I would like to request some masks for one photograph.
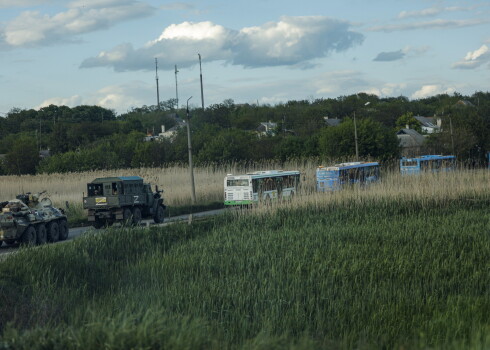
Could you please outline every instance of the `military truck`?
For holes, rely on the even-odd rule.
[[[144,183],[142,178],[137,176],[125,176],[121,177],[113,177],[97,178],[87,185],[87,195],[83,199],[83,206],[88,212],[88,221],[93,227],[98,228],[105,226],[109,226],[117,222],[125,225],[138,224],[144,218],[153,218],[155,223],[163,223],[165,214],[165,207],[161,193],[164,191],[160,191],[156,185],[154,193],[149,183]]]
[[[34,194],[28,193],[16,195],[16,199],[0,202],[0,245],[4,242],[10,245],[16,243],[27,245],[41,244],[66,240],[69,234],[67,222],[67,218],[62,209],[53,207],[51,200],[47,197],[40,200],[41,195],[46,191]]]

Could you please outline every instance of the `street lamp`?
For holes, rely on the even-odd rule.
[[[187,99],[186,117],[187,115],[187,127],[188,145],[189,165],[190,177],[191,181],[192,199],[192,204],[195,204],[196,202],[195,186],[194,179],[193,169],[192,156],[191,138],[190,127],[190,120],[189,105],[189,101],[192,97],[192,96]]]
[[[200,53],[198,53],[200,69],[200,80],[201,94],[201,98],[202,108],[204,112],[204,105],[203,88],[203,83],[202,72],[201,61],[201,57]]]
[[[355,145],[356,161],[359,161],[359,157],[358,142],[357,130],[356,121],[356,113],[354,110],[354,131],[355,141]],[[369,101],[365,103],[364,106],[368,106],[370,103]]]

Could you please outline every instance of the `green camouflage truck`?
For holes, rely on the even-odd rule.
[[[114,223],[119,222],[123,224],[137,224],[144,218],[153,218],[155,223],[163,223],[165,214],[165,207],[161,193],[157,186],[153,192],[149,183],[145,183],[141,177],[135,176],[123,176],[121,177],[113,177],[97,178],[87,185],[87,195],[83,199],[83,206],[87,211],[89,223],[96,228],[112,225]]]

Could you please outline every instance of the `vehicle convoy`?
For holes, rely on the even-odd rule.
[[[0,202],[0,245],[4,242],[10,245],[17,242],[23,245],[43,244],[49,242],[55,242],[67,239],[69,232],[67,222],[67,218],[62,209],[53,207],[51,200],[47,197],[39,199],[46,191],[34,194],[28,193],[16,195],[16,199]]]
[[[83,206],[88,212],[88,221],[96,228],[100,228],[104,226],[108,226],[118,222],[122,224],[137,224],[144,218],[153,218],[155,223],[163,223],[165,214],[165,207],[161,193],[164,191],[160,191],[156,185],[154,193],[149,183],[144,183],[142,178],[137,176],[127,176],[123,177],[115,177],[97,178],[87,185],[87,196],[83,198]]]

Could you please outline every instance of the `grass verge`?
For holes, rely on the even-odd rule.
[[[2,330],[0,349],[145,349],[269,349],[273,348],[302,349],[320,348],[331,349],[486,349],[490,347],[490,249],[488,197],[472,196],[471,201],[461,198],[442,200],[349,199],[328,203],[307,204],[302,207],[265,210],[244,214],[237,212],[204,222],[148,229],[110,229],[101,235],[89,234],[69,244],[23,249],[0,264],[0,326]]]

